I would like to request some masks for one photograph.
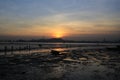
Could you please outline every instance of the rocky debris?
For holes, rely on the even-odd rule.
[[[51,50],[51,54],[55,56],[59,55],[60,53],[60,52],[55,50]]]
[[[119,51],[120,53],[120,45],[115,46],[117,47],[107,48],[106,47],[107,50],[112,51]]]
[[[39,80],[51,80],[56,79],[67,80],[76,80],[76,75],[77,77],[77,78],[82,79],[81,77],[85,78],[86,75],[91,74],[90,80],[95,80],[100,78],[102,80],[110,80],[108,79],[115,80],[119,80],[120,70],[120,63],[119,65],[120,58],[120,54],[116,52],[107,50],[106,51],[90,50],[87,51],[73,50],[70,52],[61,52],[56,50],[52,50],[51,52],[47,54],[41,53],[35,53],[28,55],[27,54],[21,55],[14,55],[4,56],[0,56],[0,80]],[[101,63],[95,62],[93,61],[97,60],[101,61]],[[110,72],[110,74],[107,73]],[[84,75],[81,74],[85,74],[85,76]],[[104,75],[105,73],[106,75],[106,76]],[[56,76],[57,73],[57,78]],[[61,75],[60,77],[58,76]],[[112,79],[115,78],[117,79]],[[95,67],[95,71],[94,69]],[[111,69],[111,73],[110,71]],[[103,73],[103,77],[102,75]],[[64,79],[63,78],[64,75]],[[68,76],[65,76],[66,75]],[[43,79],[44,78],[46,79]],[[89,78],[87,79],[88,80]]]

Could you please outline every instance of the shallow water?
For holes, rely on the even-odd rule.
[[[115,47],[116,45],[120,45],[120,44],[116,43],[44,43],[30,42],[31,43],[26,42],[20,43],[22,42],[13,43],[9,43],[5,42],[7,43],[0,43],[0,55],[9,54],[27,54],[36,53],[40,52],[38,53],[44,53],[42,52],[47,53],[45,52],[49,53],[52,49],[60,51],[64,51],[68,50],[68,51],[76,49],[78,49],[78,48],[82,50],[83,49],[102,49],[108,47]],[[40,44],[41,46],[38,45]],[[5,48],[6,46],[6,50]]]

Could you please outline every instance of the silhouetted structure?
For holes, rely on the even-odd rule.
[[[56,56],[59,55],[60,52],[59,51],[51,50],[51,54]]]

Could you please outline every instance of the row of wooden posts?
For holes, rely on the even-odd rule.
[[[14,53],[14,51],[19,51],[19,52],[23,50],[26,50],[30,52],[30,51],[32,48],[31,49],[30,44],[27,45],[27,46],[23,48],[22,48],[20,45],[18,49],[16,48],[12,45],[9,50],[7,46],[4,46],[4,49],[0,51],[5,53],[3,54],[6,55],[7,55],[8,51],[9,53],[10,51],[12,56]]]
[[[21,47],[21,45],[19,45],[19,48],[15,48],[14,45],[10,45],[12,46],[9,48],[6,46],[5,45],[3,50],[0,50],[0,52],[3,52],[5,56],[6,55],[7,55],[8,52],[12,54],[13,56],[14,52],[14,51],[18,51],[21,52],[23,50],[29,51],[30,54],[30,50],[37,49],[39,49],[43,47],[41,44],[38,44],[38,48],[33,48],[30,46],[34,44],[25,44],[26,46],[25,47]],[[64,47],[68,48],[69,47],[73,47],[71,45],[67,45]]]

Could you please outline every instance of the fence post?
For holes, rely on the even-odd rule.
[[[19,46],[19,54],[21,51],[21,46]]]
[[[30,55],[30,42],[28,45],[29,53]]]
[[[13,49],[14,49],[12,45],[11,47],[11,55],[13,55]]]
[[[4,47],[5,55],[7,55],[7,46]]]

